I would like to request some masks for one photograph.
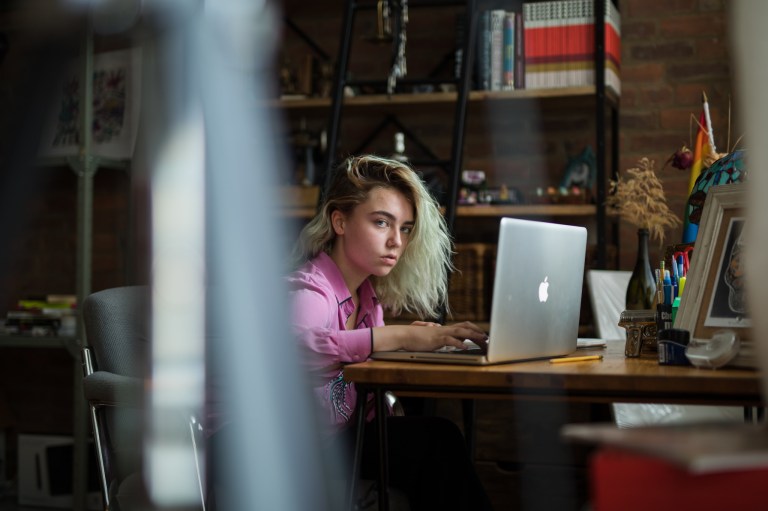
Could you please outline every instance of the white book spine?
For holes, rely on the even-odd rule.
[[[493,10],[491,13],[491,27],[490,31],[491,37],[491,90],[496,91],[502,90],[503,60],[503,28],[505,11],[501,10]]]

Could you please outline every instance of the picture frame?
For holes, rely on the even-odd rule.
[[[92,152],[96,156],[124,161],[133,157],[138,131],[141,97],[141,51],[138,47],[130,49],[95,53],[93,57],[92,88],[90,95],[93,106],[92,139]],[[77,61],[71,64],[52,87],[55,91],[52,100],[52,107],[49,111],[42,127],[38,155],[43,158],[56,158],[80,155],[83,137],[81,133],[83,110],[80,106],[82,94],[82,71]]]
[[[751,349],[751,323],[745,302],[742,252],[744,226],[746,222],[745,208],[746,202],[746,191],[741,182],[713,187],[708,191],[701,219],[684,291],[675,321],[675,328],[689,330],[692,339],[709,340],[717,330],[729,329],[737,332],[742,346],[739,358],[744,365],[749,365]]]

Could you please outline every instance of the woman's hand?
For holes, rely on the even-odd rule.
[[[393,351],[403,349],[409,351],[433,351],[446,346],[450,346],[460,349],[466,349],[464,339],[469,339],[485,350],[488,337],[486,333],[476,325],[470,322],[463,322],[445,326],[434,323],[417,321],[409,325],[392,325],[373,328],[373,335],[374,351]]]
[[[488,337],[486,333],[475,324],[467,321],[450,325],[440,325],[433,323],[429,323],[424,326],[430,326],[433,328],[417,328],[413,329],[413,335],[406,340],[402,349],[410,351],[432,351],[447,346],[452,346],[459,349],[467,349],[464,340],[468,339],[472,341],[483,349],[485,348]]]

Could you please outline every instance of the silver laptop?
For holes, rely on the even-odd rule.
[[[472,353],[461,350],[445,349],[433,352],[412,352],[406,351],[376,352],[371,355],[372,359],[481,365],[563,356],[576,351],[585,259],[587,230],[583,227],[508,218],[502,218],[500,225],[490,323],[488,353]]]

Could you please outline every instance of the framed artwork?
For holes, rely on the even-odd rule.
[[[708,193],[703,212],[684,291],[674,327],[689,330],[692,339],[709,339],[717,330],[728,329],[736,331],[742,343],[742,352],[750,351],[751,324],[748,307],[745,298],[743,260],[744,237],[746,192],[741,183],[712,187]]]
[[[92,95],[91,99],[93,116],[92,125],[92,151],[94,155],[117,159],[130,159],[133,155],[139,119],[141,68],[141,51],[137,48],[126,50],[98,53],[93,56]],[[83,109],[82,100],[82,71],[75,62],[55,86],[57,93],[52,102],[53,106],[43,128],[38,156],[45,157],[73,156],[79,154],[83,138],[81,134]]]

